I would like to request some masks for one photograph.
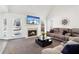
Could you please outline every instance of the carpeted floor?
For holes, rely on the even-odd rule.
[[[8,42],[7,40],[0,39],[0,55],[2,53],[6,46]]]
[[[7,45],[3,53],[4,54],[40,54],[43,49],[48,48],[52,48],[60,44],[60,42],[56,40],[55,41],[54,39],[52,44],[48,46],[43,48],[36,44],[35,42],[35,38],[31,38],[27,39],[23,38],[21,39],[19,39],[9,40]]]

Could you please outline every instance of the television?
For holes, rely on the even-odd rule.
[[[40,17],[27,15],[27,24],[33,24],[38,25],[40,22]]]

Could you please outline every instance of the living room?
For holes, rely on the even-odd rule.
[[[79,52],[76,50],[78,50],[79,34],[79,22],[78,17],[79,19],[78,14],[79,16],[78,10],[79,12],[79,6],[77,5],[1,5],[0,8],[0,20],[1,18],[0,23],[0,53],[3,54],[78,54]],[[70,46],[74,46],[75,44],[76,48],[77,49],[73,50],[74,48],[71,48],[72,50],[73,51],[68,52],[65,51],[66,47],[67,46],[72,47]],[[71,52],[74,51],[75,51],[76,52]]]
[[[60,41],[62,42],[57,46],[53,48],[47,48],[43,50],[42,49],[42,53],[49,54],[79,54],[77,48],[78,50],[78,40],[79,40],[78,36],[79,38],[78,34],[79,30],[78,27],[79,29],[78,21],[79,23],[78,18],[78,9],[79,9],[78,5],[55,5],[57,6],[54,5],[52,10],[49,15],[49,17],[45,20],[47,20],[46,27],[47,25],[46,31],[49,33],[47,35],[51,37],[53,37],[53,39]]]

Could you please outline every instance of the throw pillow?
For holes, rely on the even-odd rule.
[[[70,45],[66,45],[62,51],[63,54],[79,54],[79,44],[72,44]]]
[[[62,31],[64,32],[62,34],[64,35],[69,32],[66,31]]]
[[[54,33],[54,30],[52,29],[51,28],[50,33]]]

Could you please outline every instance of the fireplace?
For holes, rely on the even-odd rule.
[[[37,34],[37,30],[28,30],[28,36],[36,36]]]

